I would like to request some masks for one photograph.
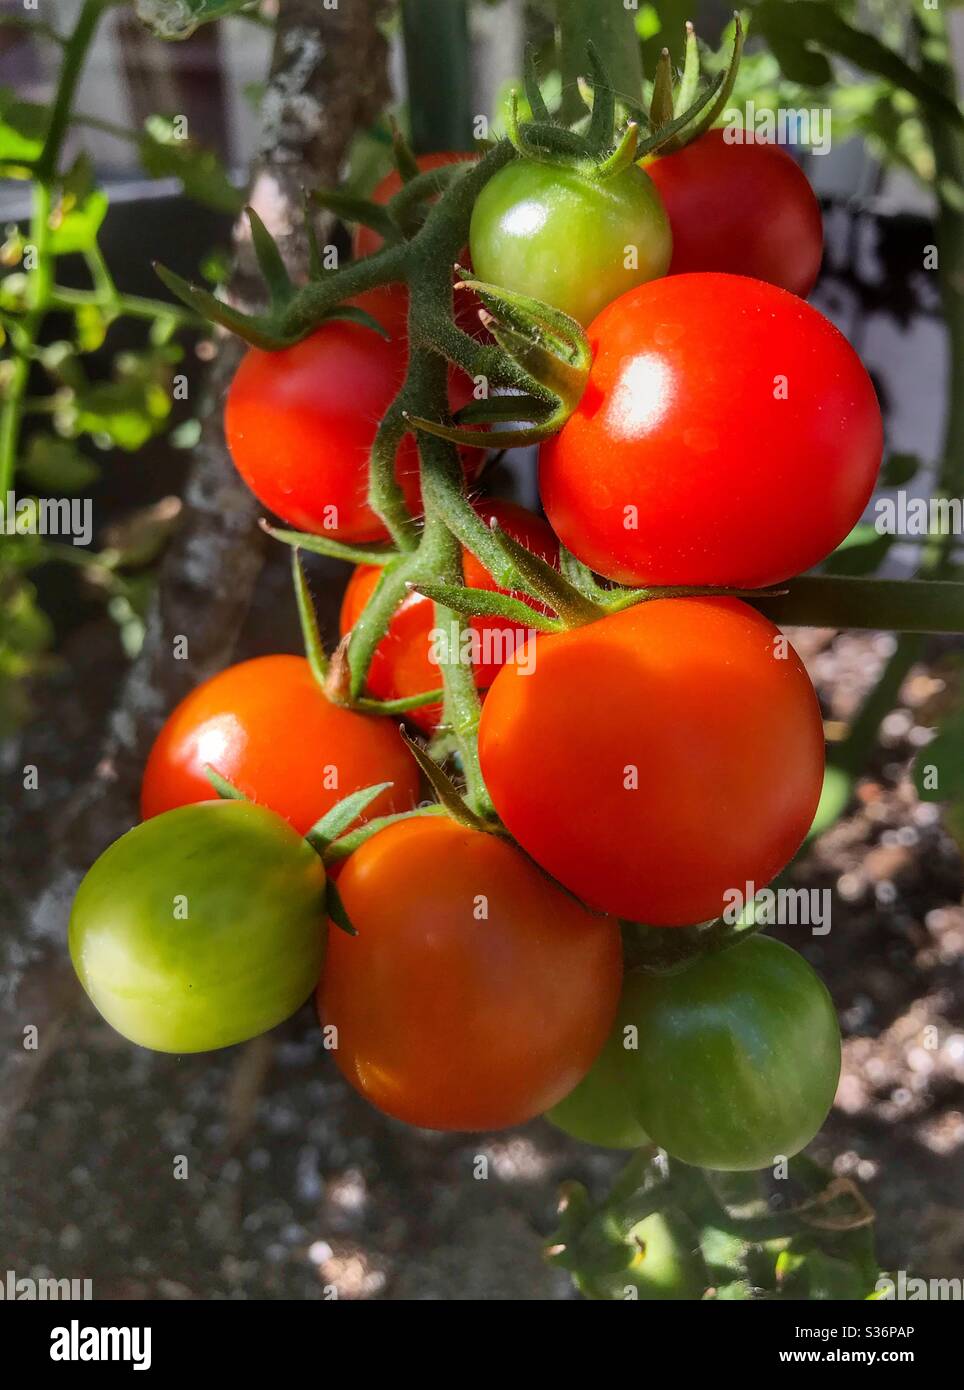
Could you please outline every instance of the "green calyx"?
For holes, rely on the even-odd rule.
[[[621,98],[618,104],[611,82],[593,44],[588,44],[589,77],[580,80],[580,90],[592,110],[587,125],[578,132],[552,119],[539,88],[531,55],[526,55],[525,96],[534,119],[525,125],[519,121],[518,94],[511,95],[507,117],[507,136],[517,153],[524,158],[577,169],[583,176],[600,180],[611,179],[644,157],[679,149],[706,131],[717,119],[732,91],[742,51],[743,29],[737,14],[733,53],[727,69],[701,90],[699,49],[693,25],[688,22],[684,71],[675,85],[669,50],[663,49],[651,88],[648,111]],[[632,119],[619,130],[617,116],[619,104],[627,108]]]
[[[743,51],[744,32],[740,14],[735,12],[733,48],[728,65],[707,88],[700,92],[701,65],[699,44],[693,24],[687,21],[683,73],[675,81],[671,58],[667,48],[662,51],[648,96],[648,116],[641,109],[637,114],[648,126],[650,134],[640,147],[640,155],[667,154],[683,149],[711,128],[725,107],[733,91]]]

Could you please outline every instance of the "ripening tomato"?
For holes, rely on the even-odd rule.
[[[250,798],[284,816],[302,834],[343,797],[362,788],[389,781],[393,784],[367,808],[365,819],[412,808],[419,796],[419,773],[393,722],[340,707],[326,700],[303,656],[271,655],[239,663],[215,675],[188,694],[168,717],[149,754],[142,783],[141,808],[144,819],[184,804],[210,800],[214,792],[202,769],[208,763]]]
[[[376,294],[354,300],[396,333],[389,342],[369,326],[337,319],[328,320],[298,344],[275,352],[249,348],[228,390],[225,412],[225,434],[230,454],[241,476],[264,505],[296,528],[350,542],[381,540],[388,533],[367,502],[370,448],[380,421],[404,380],[407,362],[407,339],[398,335],[398,320],[387,296]],[[412,513],[421,512],[417,446],[412,435],[405,435],[396,455],[396,476]],[[473,399],[471,382],[454,370],[450,374],[450,404],[453,412]],[[478,451],[464,455],[467,466],[478,465]]]
[[[320,858],[286,821],[268,809],[239,801],[212,801],[175,809],[137,826],[109,847],[85,875],[73,903],[69,931],[70,955],[82,985],[100,1013],[121,1035],[142,1046],[165,1052],[189,1053],[224,1047],[256,1036],[289,1017],[309,996],[321,972],[325,946],[325,871]]]
[[[616,1149],[637,1149],[652,1142],[640,1123],[636,1112],[632,1085],[636,1056],[626,1048],[626,1028],[634,1026],[635,1021],[628,1003],[631,976],[627,974],[620,1004],[610,1034],[588,1073],[570,1093],[546,1114],[546,1118],[565,1133],[586,1143]]]
[[[559,635],[539,636],[534,661],[510,661],[492,684],[482,710],[479,741],[481,769],[496,809],[509,831],[539,864],[593,908],[656,927],[694,924],[719,917],[731,900],[726,891],[766,885],[789,861],[807,834],[821,793],[824,759],[822,720],[813,687],[796,653],[770,621],[738,600],[714,597],[651,600]]]
[[[420,154],[415,158],[419,171],[424,173],[443,166],[461,162],[473,162],[477,157],[474,153],[445,151]],[[384,242],[380,234],[372,229],[358,223],[352,239],[352,253],[355,260],[371,254],[380,249]],[[379,181],[370,195],[370,201],[384,206],[403,186],[403,181],[397,169],[393,169]]]
[[[331,1040],[337,1065],[351,1084],[379,1109],[411,1124],[438,1130],[488,1130],[521,1123],[542,1112],[571,1090],[588,1070],[609,1031],[619,995],[622,972],[621,940],[616,925],[593,915],[556,886],[502,838],[462,827],[447,819],[426,817],[399,822],[372,837],[349,858],[339,878],[339,893],[357,936],[331,929],[326,969],[318,991],[319,1014]]]
[[[594,179],[576,170],[518,158],[498,171],[483,187],[473,209],[470,228],[470,250],[475,273],[482,280],[548,303],[586,325],[608,304],[628,290],[667,272],[673,244],[667,216],[650,177],[634,164],[608,179]]]
[[[683,149],[644,164],[660,195],[672,226],[673,252],[668,274],[711,271],[755,277],[805,298],[816,282],[824,249],[821,209],[805,174],[791,156],[777,145],[749,139],[735,144],[722,129],[713,129]]]
[[[402,602],[377,648],[367,677],[367,689],[378,699],[399,699],[441,687],[442,681],[437,661],[433,658],[435,623],[434,602],[413,591]],[[558,542],[545,521],[515,503],[499,500],[483,500],[472,504],[485,521],[496,520],[501,529],[549,563],[559,566]],[[492,682],[508,657],[513,653],[525,628],[513,621],[491,617],[475,617],[471,621],[479,660],[474,661],[476,685],[484,691]],[[365,607],[382,573],[378,566],[358,565],[347,586],[341,609],[340,628],[343,636],[351,629]],[[490,574],[470,552],[463,550],[463,574],[467,587],[507,593],[496,586]],[[441,704],[431,704],[412,709],[407,717],[427,733],[437,729],[442,713]],[[545,612],[544,606],[522,594],[512,595]]]
[[[654,1142],[685,1163],[726,1171],[758,1170],[797,1153],[816,1136],[832,1105],[839,1075],[841,1055],[839,1026],[828,990],[807,962],[789,947],[768,937],[756,936],[725,951],[702,958],[675,975],[628,975],[623,1010],[637,1026],[632,1095],[640,1120]]]
[[[871,495],[882,455],[882,421],[873,385],[856,352],[830,322],[798,297],[759,281],[728,274],[674,275],[633,290],[604,309],[588,331],[595,358],[582,400],[559,434],[542,444],[539,488],[550,523],[565,546],[598,573],[625,584],[757,587],[782,581],[818,563],[850,532]]]

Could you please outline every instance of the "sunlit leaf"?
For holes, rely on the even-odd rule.
[[[216,154],[189,138],[179,137],[174,123],[160,116],[153,116],[146,122],[145,131],[139,142],[140,160],[145,170],[155,178],[176,177],[181,181],[186,195],[195,201],[218,211],[237,214],[243,205],[243,193],[234,187]]]
[[[895,539],[893,535],[879,532],[871,523],[859,523],[825,561],[822,568],[828,574],[857,576],[870,574],[876,571]]]
[[[43,105],[21,101],[12,89],[4,87],[0,89],[0,166],[13,166],[4,172],[13,173],[37,158],[41,151],[49,115],[49,108]]]
[[[189,37],[201,25],[247,8],[257,8],[248,0],[135,0],[134,9],[139,19],[150,28],[157,37],[168,40],[182,40]]]
[[[51,215],[50,224],[51,229],[48,244],[50,254],[57,256],[88,251],[94,247],[108,207],[108,197],[102,189],[95,189],[79,201],[75,200],[72,195],[66,195]]]

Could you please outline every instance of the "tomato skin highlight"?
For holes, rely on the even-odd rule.
[[[433,602],[417,592],[411,592],[397,609],[381,642],[376,648],[367,679],[367,688],[374,697],[385,700],[403,698],[442,686],[440,667],[431,659],[432,633],[436,626]],[[496,520],[502,530],[558,569],[559,545],[549,526],[539,517],[516,504],[498,499],[484,499],[472,504],[485,521]],[[473,617],[470,622],[479,642],[480,661],[474,664],[476,685],[483,690],[490,686],[504,663],[499,657],[510,647],[506,634],[524,632],[522,625],[498,617]],[[382,570],[376,566],[362,565],[355,568],[344,595],[340,615],[340,629],[342,636],[351,630],[375,588]],[[462,549],[464,581],[468,587],[504,593],[472,553]],[[405,716],[425,732],[434,732],[442,719],[441,703],[416,707]],[[514,595],[544,613],[545,607],[521,593]],[[491,660],[485,660],[487,645]]]
[[[203,770],[207,762],[252,800],[272,808],[303,835],[327,811],[350,792],[388,780],[394,783],[367,809],[364,820],[412,808],[419,796],[418,769],[401,740],[395,722],[338,707],[325,698],[303,656],[273,655],[253,659],[225,669],[190,692],[168,717],[149,754],[141,788],[141,813],[145,820],[180,805],[211,800],[215,793]]]
[[[719,272],[742,275],[763,280],[806,298],[818,278],[823,252],[823,227],[820,206],[803,170],[780,145],[751,140],[740,144],[728,142],[722,129],[713,129],[682,150],[649,161],[644,167],[659,191],[673,232],[673,254],[668,273]]]
[[[408,340],[398,335],[387,341],[373,329],[351,321],[329,320],[296,345],[273,353],[249,347],[229,387],[225,410],[225,436],[233,462],[242,478],[267,509],[298,529],[349,542],[385,540],[387,531],[367,502],[370,449],[380,421],[405,378]],[[421,512],[417,445],[409,434],[398,445],[395,474],[409,508],[415,515]],[[357,301],[396,335],[405,301],[380,294]],[[454,371],[450,374],[450,403],[453,411],[472,400],[472,386],[466,377]],[[479,463],[478,451],[464,457],[471,470]]]
[[[783,581],[821,561],[853,529],[872,493],[882,457],[883,427],[872,382],[853,348],[830,322],[800,299],[763,282],[726,274],[668,276],[632,291],[606,308],[587,332],[595,356],[583,399],[560,433],[541,446],[540,492],[550,522],[563,544],[594,570],[623,584],[758,587]]]
[[[709,921],[724,912],[728,890],[765,886],[790,860],[808,831],[822,788],[824,753],[822,721],[814,690],[799,658],[768,620],[738,600],[717,598],[654,599],[563,634],[539,637],[534,670],[524,675],[518,662],[508,663],[490,688],[483,706],[478,740],[481,770],[497,811],[515,840],[544,868],[591,907],[628,920],[668,927]]]
[[[832,1105],[840,1071],[840,1034],[836,1014],[826,987],[803,957],[779,941],[759,935],[730,949],[704,958],[677,974],[661,976],[627,974],[622,1008],[633,1015],[639,1033],[634,1095],[639,1117],[656,1143],[687,1164],[725,1171],[749,1171],[771,1166],[779,1156],[791,1157],[805,1147],[820,1129]]]
[[[518,158],[497,172],[482,189],[473,209],[470,228],[470,251],[477,278],[549,303],[586,325],[609,303],[633,287],[666,273],[673,245],[668,219],[651,179],[635,165],[606,180],[590,180],[577,171]],[[635,247],[637,264],[627,268],[627,247]]]
[[[265,808],[238,801],[210,802],[178,808],[137,826],[109,847],[86,874],[74,899],[69,928],[70,953],[81,983],[99,1012],[121,1034],[139,1045],[163,1052],[190,1053],[224,1047],[256,1036],[289,1017],[312,992],[322,968],[325,936],[325,870],[318,856],[281,817]]]
[[[321,1023],[338,1029],[334,1059],[347,1080],[377,1108],[408,1123],[437,1130],[489,1130],[522,1123],[550,1107],[584,1076],[608,1033],[621,989],[622,959],[618,928],[591,914],[544,877],[502,838],[464,828],[440,817],[399,822],[371,838],[350,857],[339,876],[339,892],[358,936],[331,929],[327,965],[317,993]]]

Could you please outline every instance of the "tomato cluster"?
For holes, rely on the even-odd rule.
[[[419,769],[385,703],[444,745],[452,716],[434,643],[439,609],[417,589],[395,589],[357,685],[320,680],[307,659],[281,654],[239,664],[201,685],[171,713],[146,761],[141,824],[105,853],[85,878],[71,917],[70,948],[88,994],[115,1028],[143,1045],[178,1052],[235,1043],[286,1017],[314,990],[326,1044],[347,1081],[385,1113],[428,1129],[493,1129],[544,1114],[584,1141],[623,1148],[655,1142],[687,1163],[722,1169],[760,1168],[807,1145],[830,1109],[840,1064],[839,1030],[826,990],[800,955],[766,938],[701,952],[675,973],[623,968],[622,921],[644,930],[698,928],[719,918],[732,889],[769,883],[793,857],[811,825],[823,781],[823,728],[816,695],[799,657],[767,617],[731,593],[782,582],[823,559],[855,524],[874,486],[882,448],[881,416],[868,375],[844,337],[806,301],[822,255],[819,210],[802,172],[780,149],[728,143],[714,130],[682,149],[602,180],[576,165],[511,158],[481,188],[471,213],[468,251],[480,282],[541,301],[586,325],[593,365],[563,427],[540,446],[539,487],[548,522],[508,501],[473,496],[471,522],[494,524],[552,573],[580,570],[597,602],[588,622],[559,622],[545,597],[504,582],[463,543],[461,585],[479,600],[471,662],[481,701],[476,755],[490,807],[454,815],[420,807]],[[249,350],[227,394],[225,433],[237,469],[269,510],[300,529],[345,543],[385,541],[390,534],[368,500],[369,449],[406,372],[408,290],[394,285],[355,299],[387,332],[359,319],[328,318],[294,347]],[[386,547],[384,564],[358,564],[344,594],[340,628],[349,656],[401,557]],[[395,474],[412,517],[421,514],[419,450],[410,431],[397,447]],[[318,832],[346,796],[381,787],[338,824],[344,855]],[[471,399],[471,382],[451,369],[451,410]],[[359,229],[355,257],[379,254],[381,232]],[[380,184],[374,202],[384,209],[404,186],[401,173]],[[211,769],[246,800],[213,801]],[[419,161],[424,172],[469,158],[444,152]],[[674,1252],[672,1232],[660,1225],[652,1241]],[[725,592],[661,595],[666,587]]]

